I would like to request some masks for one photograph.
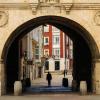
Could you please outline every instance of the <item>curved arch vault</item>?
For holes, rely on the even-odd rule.
[[[11,55],[12,49],[13,51],[16,44],[16,48],[17,50],[18,44],[18,40],[20,39],[26,34],[30,31],[37,27],[41,25],[49,24],[54,26],[60,29],[61,30],[70,37],[73,41],[74,47],[73,51],[74,55],[73,72],[73,79],[76,80],[76,81],[78,85],[77,87],[79,87],[79,83],[82,79],[83,80],[87,81],[88,91],[93,91],[93,87],[94,87],[93,83],[94,67],[94,59],[98,57],[99,52],[96,44],[89,32],[83,27],[79,24],[78,23],[66,18],[58,16],[42,16],[30,20],[24,23],[18,27],[13,31],[8,39],[5,44],[4,47],[2,54],[2,59],[4,59],[4,66],[6,70],[5,75],[6,77],[10,71],[11,73],[11,70],[9,68],[9,55],[12,56],[11,59],[17,59],[17,54],[18,56],[16,49],[15,51],[17,53],[12,53]],[[18,69],[18,65],[16,63],[16,68],[15,66],[16,71],[10,74],[13,76],[16,76],[12,78],[12,80],[7,79],[5,80],[5,84],[10,81],[14,81],[18,79],[18,72],[17,74]],[[10,88],[8,87],[6,86],[6,88]],[[13,84],[12,85],[13,87]]]

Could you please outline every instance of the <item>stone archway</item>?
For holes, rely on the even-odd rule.
[[[81,51],[80,53],[84,53],[83,54],[83,55],[81,54],[82,58],[79,62],[83,60],[83,61],[85,60],[84,51],[86,51],[87,57],[88,55],[87,60],[89,61],[89,65],[86,61],[84,62],[82,62],[87,64],[83,65],[86,66],[85,68],[85,73],[83,71],[83,75],[84,74],[86,74],[84,79],[84,77],[80,77],[79,76],[78,83],[80,80],[84,80],[86,79],[86,75],[89,74],[90,74],[89,80],[92,86],[93,82],[91,81],[93,81],[92,77],[94,73],[92,69],[94,68],[93,61],[96,57],[97,59],[98,53],[99,55],[98,49],[95,42],[89,32],[86,30],[80,25],[78,23],[66,18],[58,16],[40,16],[42,17],[38,17],[28,21],[24,23],[16,29],[15,29],[6,42],[2,53],[2,59],[4,59],[4,70],[6,70],[7,64],[7,58],[10,53],[9,51],[11,48],[12,47],[16,44],[16,40],[17,41],[26,34],[33,29],[39,26],[40,25],[46,24],[50,24],[55,26],[57,27],[66,33],[73,41],[75,45],[75,49],[76,48],[74,52],[75,52],[75,61],[76,65],[75,63],[75,70],[76,68],[76,67],[80,69],[82,68],[76,66],[80,66],[81,63],[77,64],[76,61],[79,61],[77,60],[81,58],[78,58],[78,54],[76,53],[78,49],[80,49],[79,47],[81,47]],[[78,76],[82,74],[79,73],[77,76],[77,71],[76,69],[74,73],[75,74],[74,77],[76,80],[78,77]],[[6,79],[7,75],[7,72],[3,72],[4,76],[1,76],[2,78],[6,77],[4,78]],[[6,82],[11,80],[5,80],[4,79],[1,81],[1,85],[3,83],[8,83]],[[5,91],[6,89],[4,88],[4,84],[2,86],[2,90],[0,91]],[[14,80],[19,78],[18,77],[17,73],[16,72],[16,78],[14,78]],[[88,70],[90,70],[89,72],[88,74]],[[81,46],[82,44],[84,46]],[[86,67],[88,66],[90,66],[90,67]],[[93,86],[89,87],[92,88],[92,87]],[[78,44],[79,43],[81,44]],[[79,72],[79,69],[78,71]]]

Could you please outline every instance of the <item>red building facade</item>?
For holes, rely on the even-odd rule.
[[[43,45],[44,53],[45,57],[46,55],[50,57],[53,57],[54,56],[53,51],[53,46],[56,44],[53,44],[53,36],[54,36],[53,32],[53,28],[52,27],[54,26],[49,25],[45,26],[43,35],[44,41],[44,47]],[[58,43],[60,52],[60,58],[63,58],[64,56],[64,44],[63,46],[64,37],[63,39],[64,35],[62,31],[60,31],[59,38],[58,40],[59,44]],[[56,39],[57,41],[57,38]],[[58,47],[57,46],[57,48],[58,48]]]
[[[52,61],[52,65],[50,66],[54,66],[54,68],[51,69],[53,69],[64,70],[66,65],[69,70],[70,65],[72,68],[72,57],[73,59],[72,54],[72,48],[73,50],[72,46],[72,42],[68,36],[64,34],[65,33],[61,31],[55,27],[50,25],[46,25],[47,26],[44,26],[43,40],[44,40],[43,48],[44,56],[48,58],[48,59],[53,58],[54,62],[54,65]],[[56,68],[55,66],[59,67],[60,68]],[[66,43],[65,40],[65,36],[66,38]],[[66,64],[65,66],[65,62],[66,60]]]

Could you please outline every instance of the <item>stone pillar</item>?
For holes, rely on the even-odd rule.
[[[86,81],[80,81],[80,94],[82,95],[86,95],[87,93],[87,85]]]
[[[97,59],[95,62],[94,77],[94,83],[93,81],[94,85],[95,93],[98,94],[100,94],[100,59]]]
[[[22,94],[22,85],[21,81],[15,81],[14,86],[14,95],[17,96]]]
[[[0,96],[5,94],[6,92],[6,85],[5,87],[6,82],[5,71],[4,63],[3,59],[0,59]]]

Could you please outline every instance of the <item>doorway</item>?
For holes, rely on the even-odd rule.
[[[60,62],[59,61],[55,61],[55,70],[60,70]]]

